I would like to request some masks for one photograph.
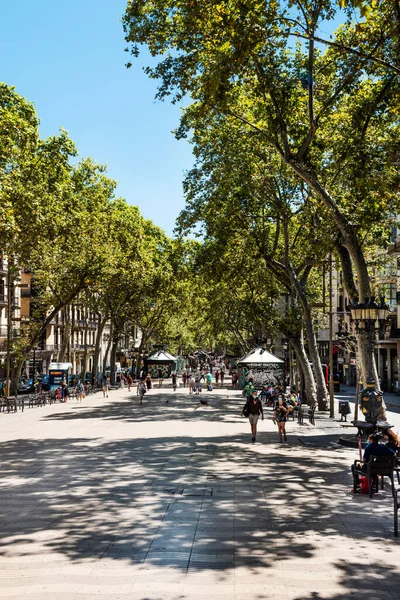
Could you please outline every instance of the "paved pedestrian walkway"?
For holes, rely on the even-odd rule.
[[[0,414],[0,534],[0,598],[75,600],[179,600],[212,599],[225,600],[400,599],[400,545],[393,537],[391,493],[382,491],[373,499],[352,495],[349,467],[356,453],[325,441],[338,433],[339,425],[322,416],[315,427],[289,422],[289,444],[278,444],[276,431],[270,418],[261,423],[257,443],[251,444],[249,423],[238,415],[244,402],[239,392],[216,391],[207,395],[211,406],[194,411],[196,400],[181,388],[175,394],[171,389],[152,390],[140,408],[135,394],[119,389],[105,401],[98,395],[86,399],[82,405],[71,403],[27,410],[22,414]]]

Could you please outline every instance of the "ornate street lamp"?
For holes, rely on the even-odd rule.
[[[389,313],[389,308],[382,297],[379,305],[375,302],[375,298],[367,298],[365,303],[361,304],[356,302],[349,306],[351,316],[358,334],[362,336],[366,336],[368,341],[368,351],[372,353],[375,345],[375,335],[376,331],[383,330]],[[360,393],[361,400],[360,405],[361,411],[364,415],[366,423],[376,426],[377,420],[385,418],[383,396],[382,392],[378,389],[376,389],[374,376],[370,364],[370,372],[365,373],[367,385]],[[356,400],[355,421],[357,421],[358,411],[358,397]]]

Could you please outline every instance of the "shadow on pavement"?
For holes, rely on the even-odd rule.
[[[270,588],[275,577],[299,600],[353,598],[372,592],[390,594],[399,584],[397,568],[400,545],[393,541],[391,497],[382,492],[375,500],[350,494],[351,478],[342,451],[299,446],[279,446],[274,443],[249,445],[248,434],[196,439],[172,436],[111,440],[102,438],[21,439],[0,443],[0,560],[26,562],[58,560],[82,564],[88,561],[99,561],[99,568],[112,570],[120,567],[151,578],[158,568],[177,578],[215,574],[219,582],[231,583],[233,574],[236,582],[254,576],[261,575]],[[242,404],[242,399],[215,399],[216,411],[186,412],[187,399],[182,397],[174,407],[155,401],[141,410],[124,400],[99,407],[48,416],[45,420],[97,419],[135,421],[180,419],[221,420],[221,409],[229,420]],[[249,592],[249,598],[263,598],[262,593]],[[267,433],[263,440],[276,440]]]

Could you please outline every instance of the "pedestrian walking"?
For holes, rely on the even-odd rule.
[[[67,403],[69,394],[68,387],[66,383],[64,381],[61,385],[61,400],[66,403]]]
[[[247,398],[248,397],[252,395],[252,391],[255,389],[252,380],[249,380],[242,392],[242,395]]]
[[[125,387],[125,375],[123,374],[121,374],[120,379],[120,385],[121,389],[124,389]]]
[[[233,372],[232,375],[232,389],[236,389],[236,388],[238,381],[238,374],[235,372]]]
[[[206,377],[207,389],[208,391],[212,391],[212,379],[213,379],[211,371],[207,373]]]
[[[158,373],[159,385],[160,389],[162,387],[163,379],[163,373],[161,368],[158,368]]]
[[[109,378],[105,375],[103,375],[102,383],[103,399],[106,398],[108,398],[109,384]]]
[[[202,392],[201,383],[201,377],[199,376],[197,376],[195,380],[195,382],[193,390],[194,391],[196,395],[198,395]]]
[[[223,387],[224,381],[225,371],[224,373],[224,368],[222,368],[220,374],[221,383],[221,387]]]
[[[260,414],[262,420],[264,420],[264,416],[262,404],[257,394],[257,390],[252,390],[252,394],[248,397],[242,411],[242,416],[247,416],[251,427],[252,440],[253,444],[256,440],[257,430],[257,425]]]
[[[131,387],[133,383],[133,380],[131,375],[129,374],[128,373],[127,380],[128,389],[129,393],[131,391]]]
[[[286,424],[288,412],[289,412],[287,404],[284,399],[283,395],[279,395],[276,403],[273,415],[273,421],[277,423],[278,428],[279,442],[287,441],[286,428]]]
[[[141,405],[143,402],[144,395],[146,394],[147,390],[147,388],[144,381],[142,379],[138,385],[138,393]]]
[[[189,380],[189,394],[192,394],[195,384],[195,379],[193,375],[190,375]]]
[[[182,375],[182,379],[183,387],[186,387],[187,379],[188,381],[188,376],[185,370]]]
[[[78,380],[76,384],[75,390],[76,398],[78,403],[81,403],[83,395],[84,389],[81,380]]]
[[[218,369],[215,373],[215,377],[216,385],[218,385],[219,381],[220,374]]]
[[[172,372],[171,379],[172,379],[172,383],[173,391],[176,391],[177,387],[177,376],[176,372]]]
[[[152,382],[151,378],[150,373],[147,373],[145,381],[146,386],[147,390],[150,390],[152,387]]]

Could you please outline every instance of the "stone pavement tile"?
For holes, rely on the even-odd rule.
[[[273,590],[269,590],[271,591],[260,592],[256,595],[247,593],[244,594],[235,592],[234,600],[289,600],[285,590],[279,591]]]
[[[50,580],[42,583],[36,583],[31,586],[28,593],[35,594],[53,594],[53,597],[57,596],[61,593],[72,594],[76,594],[82,586],[82,583],[54,583]]]
[[[29,600],[54,600],[55,596],[54,593],[40,592],[29,592],[23,597]],[[60,592],[56,595],[57,600],[77,600],[78,597],[76,593],[66,593]],[[21,598],[18,596],[9,596],[6,600],[12,600]]]
[[[190,583],[186,583],[183,587],[183,592],[184,598],[199,595],[200,590],[201,592],[202,598],[210,598],[229,597],[231,600],[234,596],[234,584],[225,584],[225,583],[209,585],[208,586],[206,582],[199,587],[201,585],[195,583],[190,580]]]
[[[114,594],[129,594],[134,584],[134,578],[127,578],[99,577],[89,578],[77,591],[81,594],[96,594],[100,596],[108,596]]]
[[[172,539],[167,536],[154,540],[150,546],[151,550],[159,552],[163,551],[172,552],[178,552],[187,553],[192,548],[193,542],[193,538],[187,538],[184,540],[173,538]]]
[[[147,594],[147,598],[151,599],[160,597],[164,594],[165,595],[174,595],[178,598],[183,596],[184,592],[184,586],[183,581],[180,583],[172,582],[157,582],[149,580],[147,581],[138,581],[134,584],[130,593],[134,596],[135,594],[139,592]]]
[[[390,592],[377,590],[371,590],[367,591],[361,590],[355,587],[353,588],[347,588],[343,590],[342,595],[343,599],[351,598],[351,600],[364,600],[368,597],[368,600],[394,600],[394,596]]]
[[[339,587],[330,587],[325,585],[323,588],[317,586],[299,587],[299,589],[287,588],[287,596],[289,600],[349,600],[353,600],[353,596],[349,595]],[[369,596],[367,600],[370,600]]]
[[[253,599],[264,598],[274,599],[276,597],[282,597],[287,598],[286,588],[283,579],[280,583],[276,580],[269,582],[269,580],[259,581],[255,577],[253,581],[249,581],[244,584],[237,584],[235,580],[235,598],[238,596],[252,596]]]
[[[134,597],[131,592],[128,594],[112,593],[107,596],[107,600],[136,600],[135,595]],[[72,600],[99,600],[99,595],[95,593],[94,594],[90,593],[91,594],[83,593],[78,593]],[[144,596],[142,600],[149,600],[148,598],[144,599]],[[37,599],[40,600],[42,599]]]
[[[226,552],[234,549],[235,545],[234,540],[215,540],[206,538],[206,539],[195,540],[193,546],[193,551],[197,553],[202,553],[206,554]]]

